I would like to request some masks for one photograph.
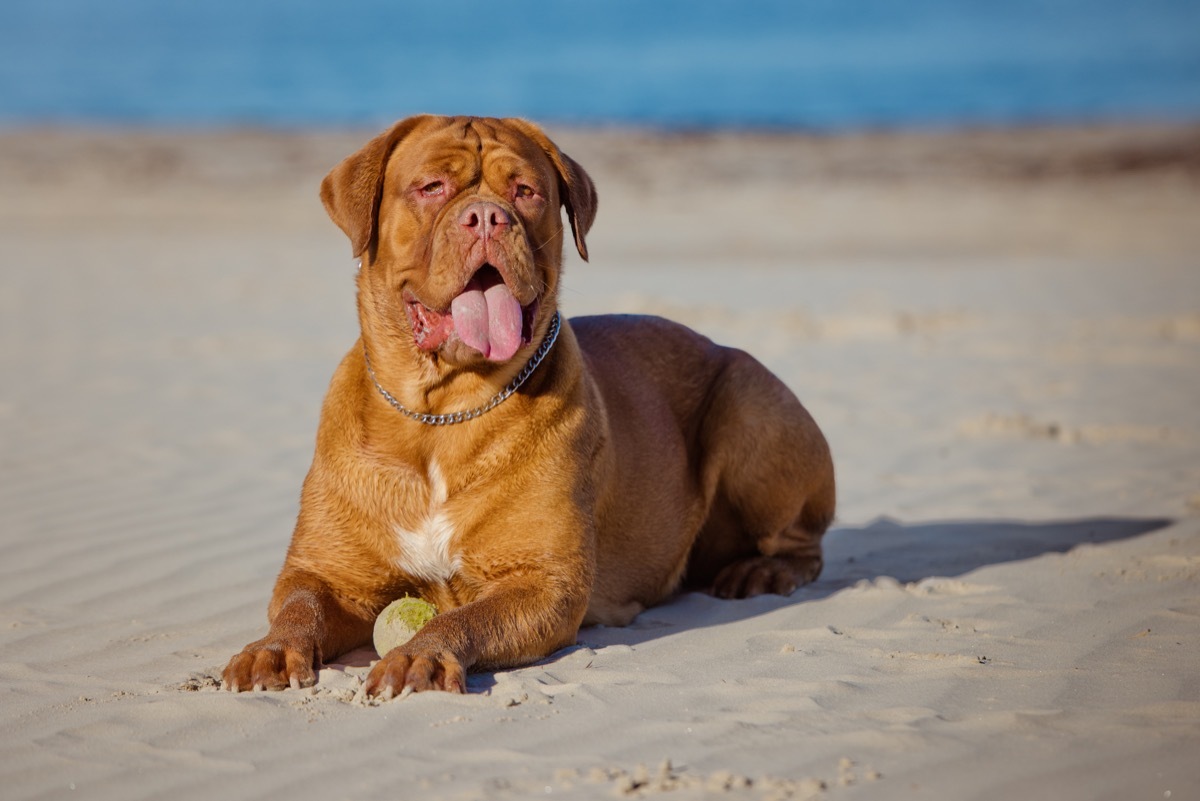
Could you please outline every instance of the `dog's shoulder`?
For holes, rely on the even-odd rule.
[[[665,349],[689,351],[702,351],[702,355],[709,355],[708,351],[719,348],[711,340],[685,325],[660,316],[647,314],[604,314],[588,316],[571,317],[570,323],[586,353],[603,348],[634,349],[660,351]]]
[[[630,314],[608,314],[570,318],[570,323],[582,350],[589,363],[600,369],[634,369],[676,375],[681,372],[709,374],[720,369],[727,359],[728,350],[687,326],[659,316]]]
[[[318,440],[334,437],[354,442],[362,440],[362,412],[364,395],[367,390],[368,379],[364,359],[361,339],[355,343],[341,360],[334,372],[325,395],[321,410],[321,423],[318,434]]]
[[[609,408],[627,411],[638,408],[641,415],[651,408],[669,408],[673,417],[682,422],[690,418],[700,408],[729,361],[733,352],[686,326],[664,318],[650,315],[601,315],[570,319],[588,369]]]

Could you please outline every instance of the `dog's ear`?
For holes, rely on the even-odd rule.
[[[386,162],[395,146],[425,120],[427,116],[414,116],[398,122],[389,129],[370,141],[361,149],[338,164],[323,180],[320,189],[320,197],[329,216],[350,239],[353,256],[358,257],[368,248],[375,233],[379,205],[382,194]]]
[[[525,120],[511,118],[503,121],[531,139],[540,146],[550,159],[558,173],[561,197],[567,213],[579,254],[586,262],[588,254],[585,238],[594,221],[598,206],[598,197],[592,180],[579,164],[561,151],[538,126]]]

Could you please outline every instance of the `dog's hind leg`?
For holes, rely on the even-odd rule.
[[[764,593],[787,594],[818,577],[822,567],[821,538],[833,519],[835,506],[834,472],[829,447],[816,423],[792,392],[780,380],[749,355],[739,351],[728,351],[729,362],[713,384],[709,405],[701,425],[701,479],[710,513],[696,540],[690,556],[686,584],[724,598],[742,598]]]

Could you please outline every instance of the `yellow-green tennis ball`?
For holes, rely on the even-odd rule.
[[[376,651],[381,658],[394,648],[407,642],[430,620],[438,613],[434,605],[419,598],[406,596],[391,603],[378,615],[373,628],[373,643]]]

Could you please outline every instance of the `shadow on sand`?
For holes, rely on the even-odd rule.
[[[825,598],[862,580],[890,577],[904,584],[934,577],[956,577],[989,565],[1026,560],[1050,553],[1064,553],[1082,544],[1102,544],[1136,537],[1171,525],[1174,521],[1163,518],[1097,518],[1050,522],[1024,522],[997,520],[905,524],[885,517],[860,528],[843,527],[830,530],[825,539],[826,568],[818,581],[786,597],[766,596],[740,601],[724,601],[691,592],[642,613],[630,626],[622,628],[593,627],[581,630],[579,641],[587,646],[634,645],[679,631],[748,619],[786,606]],[[553,661],[572,649],[552,655],[547,661]]]

